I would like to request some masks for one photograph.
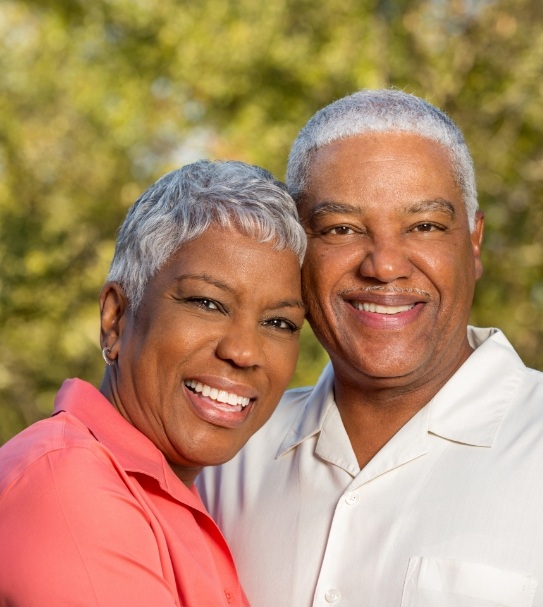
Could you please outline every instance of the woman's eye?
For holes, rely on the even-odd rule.
[[[204,298],[198,297],[189,298],[189,302],[194,304],[199,307],[203,309],[210,310],[219,310],[221,309],[218,303],[211,299]]]
[[[275,318],[265,321],[264,325],[274,328],[293,333],[297,332],[300,328],[295,324],[287,319],[281,318]]]

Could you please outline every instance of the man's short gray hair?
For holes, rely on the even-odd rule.
[[[453,176],[462,194],[471,231],[475,226],[475,215],[478,208],[475,174],[472,159],[461,131],[445,113],[421,98],[393,89],[382,90],[362,90],[334,102],[320,110],[311,118],[300,132],[292,147],[289,157],[287,172],[287,185],[292,196],[299,202],[307,186],[313,156],[319,148],[338,140],[357,135],[373,132],[402,132],[415,134],[439,143],[449,151]]]
[[[306,247],[306,236],[299,222],[296,207],[284,184],[277,180],[267,170],[236,161],[212,161],[202,160],[168,173],[147,189],[129,210],[119,232],[108,279],[121,285],[134,311],[139,307],[147,283],[183,244],[198,237],[211,226],[232,227],[262,243],[269,242],[278,250],[291,249],[302,263]]]

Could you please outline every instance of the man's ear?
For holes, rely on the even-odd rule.
[[[120,340],[126,321],[126,316],[128,309],[128,301],[121,286],[117,282],[105,282],[100,293],[100,315],[101,323],[100,336],[101,348],[108,348],[108,358],[111,360],[116,360],[119,352],[120,344]]]
[[[484,228],[484,215],[482,211],[478,210],[475,216],[475,227],[470,236],[474,253],[475,267],[475,276],[477,281],[482,276],[483,270],[481,256]]]

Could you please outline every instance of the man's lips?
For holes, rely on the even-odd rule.
[[[393,315],[400,314],[411,311],[418,304],[424,304],[430,302],[430,294],[422,289],[414,288],[401,288],[390,286],[372,286],[364,288],[346,289],[340,293],[340,296],[357,310],[376,314]]]
[[[404,305],[394,306],[377,304],[372,302],[368,302],[352,301],[351,303],[355,309],[366,312],[370,312],[380,314],[393,315],[408,311],[412,309],[415,305],[415,303]]]
[[[356,322],[370,329],[383,330],[401,330],[407,328],[411,323],[420,318],[426,303],[420,302],[401,305],[386,305],[354,300],[346,302],[354,315],[356,315]]]
[[[421,316],[426,304],[430,302],[431,298],[430,294],[425,291],[414,288],[400,288],[389,286],[373,286],[373,287],[349,289],[343,291],[340,296],[356,315],[357,322],[371,329],[384,330],[399,330],[405,328]]]

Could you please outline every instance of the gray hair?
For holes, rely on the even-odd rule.
[[[212,161],[202,160],[168,173],[147,189],[129,210],[119,231],[114,255],[107,280],[121,284],[134,312],[138,307],[148,282],[155,274],[183,244],[198,237],[212,225],[235,228],[262,243],[271,242],[277,250],[289,249],[296,253],[301,265],[305,253],[306,236],[299,222],[296,206],[285,186],[264,169],[236,161]]]
[[[478,208],[475,174],[472,159],[461,131],[445,113],[421,98],[393,89],[362,90],[333,102],[316,113],[300,132],[293,145],[289,156],[286,181],[290,192],[298,202],[301,198],[307,185],[313,156],[319,148],[341,139],[371,132],[403,132],[415,134],[434,141],[444,146],[449,152],[453,176],[462,194],[471,231],[475,226],[475,215]]]

